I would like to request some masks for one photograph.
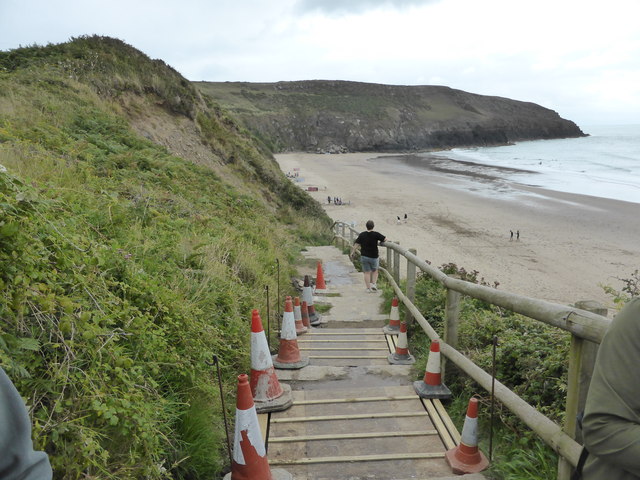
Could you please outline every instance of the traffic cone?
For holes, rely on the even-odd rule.
[[[388,358],[389,364],[400,365],[410,365],[415,363],[415,359],[413,355],[409,354],[408,348],[407,331],[407,324],[403,321],[400,325],[400,332],[398,336],[395,353],[389,354]]]
[[[296,296],[294,300],[293,312],[295,323],[296,334],[299,335],[306,333],[308,329],[302,322],[302,315],[301,311],[300,298]]]
[[[292,475],[281,469],[270,469],[254,403],[252,397],[247,374],[240,374],[238,380],[235,425],[235,432],[231,472],[225,476],[223,480],[278,480],[293,479]]]
[[[452,468],[454,474],[467,474],[480,472],[489,466],[489,461],[478,447],[477,431],[478,401],[476,398],[471,398],[469,402],[467,412],[464,423],[460,444],[456,447],[446,452],[445,457],[447,462]]]
[[[287,296],[285,302],[285,306],[283,320],[281,328],[279,350],[278,354],[272,357],[275,368],[280,369],[299,369],[305,367],[309,362],[308,357],[301,357],[298,345],[291,297]]]
[[[310,331],[311,330],[311,326],[309,318],[308,311],[307,302],[303,300],[302,302],[301,309],[301,316],[303,325]]]
[[[327,293],[327,288],[325,283],[322,265],[322,262],[318,261],[317,264],[317,272],[316,277],[315,294]]]
[[[390,335],[395,335],[399,334],[400,330],[399,303],[398,298],[394,297],[392,300],[391,310],[389,316],[389,324],[383,328],[383,333]]]
[[[302,295],[302,299],[307,302],[308,313],[311,326],[315,326],[319,324],[321,319],[320,315],[316,313],[315,308],[313,301],[313,296],[312,289],[310,285],[309,275],[305,275],[304,279],[304,283]]]
[[[289,385],[279,383],[273,364],[267,341],[258,310],[254,309],[252,313],[251,336],[251,362],[250,383],[251,391],[257,413],[264,413],[285,410],[293,405],[291,389]]]
[[[441,381],[440,356],[440,351],[439,340],[436,339],[431,342],[430,351],[427,362],[423,381],[417,381],[413,382],[414,389],[421,398],[436,399],[447,399],[451,397],[451,392]]]

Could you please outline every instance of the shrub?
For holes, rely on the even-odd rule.
[[[556,422],[563,423],[567,380],[567,362],[570,338],[569,334],[539,322],[468,297],[463,296],[461,300],[458,350],[487,372],[492,372],[492,352],[494,335],[498,338],[496,362],[496,378],[533,406]],[[499,457],[492,471],[498,478],[547,478],[547,473],[557,469],[557,458],[551,449],[547,447],[516,417],[498,405],[497,415],[500,420],[494,442]],[[436,331],[443,335],[446,295],[446,288],[425,273],[417,278],[415,304]],[[489,394],[449,363],[446,381],[457,399],[448,411],[461,429],[468,400],[472,396],[477,396],[487,407],[489,403]],[[429,340],[419,326],[414,324],[410,337],[411,349],[418,359],[414,367],[417,378],[423,376],[428,354]],[[470,282],[487,284],[477,271],[468,272],[451,263],[441,267],[442,271]],[[481,419],[485,452],[487,447],[488,425],[488,407]],[[521,445],[527,445],[528,450],[523,453]]]
[[[221,121],[219,135],[229,146],[237,161],[224,172],[235,185],[242,185],[245,173],[259,165],[266,173],[253,179],[257,190],[234,188],[213,171],[169,154],[164,148],[136,135],[113,100],[123,93],[152,96],[170,111],[189,116],[198,104],[189,101],[190,84],[161,63],[154,62],[119,41],[89,37],[58,46],[30,47],[0,54],[0,162],[0,176],[0,362],[27,401],[33,420],[36,446],[49,452],[56,478],[189,478],[218,476],[227,464],[221,405],[217,384],[207,363],[215,353],[221,360],[227,411],[232,419],[237,374],[248,370],[249,314],[253,307],[265,312],[264,286],[276,291],[275,262],[280,261],[282,278],[290,278],[300,245],[299,234],[312,241],[323,237],[310,227],[327,221],[326,217],[300,218],[299,211],[315,211],[314,201],[299,193],[283,195],[271,179],[287,184],[267,155],[230,122]],[[224,118],[224,112],[206,112],[207,117]],[[182,97],[171,104],[175,91]]]

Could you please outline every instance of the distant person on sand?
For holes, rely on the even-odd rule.
[[[361,262],[365,285],[368,293],[377,291],[377,287],[376,283],[378,277],[379,261],[378,242],[384,242],[386,237],[380,233],[373,230],[375,223],[371,220],[366,221],[366,231],[360,233],[354,243],[349,256],[352,259],[357,248],[360,247],[361,251]]]
[[[517,230],[516,235],[516,240],[519,240],[520,233],[519,230]]]
[[[329,204],[331,204],[331,197],[329,196],[327,197],[328,203]]]
[[[640,359],[640,298],[634,298],[616,315],[607,330],[600,344],[586,400],[582,428],[584,444],[588,454],[580,479],[589,480],[599,480],[603,479],[628,480],[640,478],[640,447],[638,437],[640,429],[640,390],[638,386],[638,363]]]
[[[511,229],[510,231],[510,241],[514,240],[513,239],[514,233]]]
[[[400,216],[397,216],[397,224],[400,224],[401,223],[401,219]]]
[[[404,215],[404,222],[406,223],[408,219],[408,216],[406,212]]]

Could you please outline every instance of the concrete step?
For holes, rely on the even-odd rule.
[[[310,364],[299,370],[277,370],[277,378],[291,386],[294,404],[289,410],[271,413],[268,432],[268,455],[270,465],[288,470],[297,480],[481,480],[485,478],[481,474],[454,476],[444,458],[445,452],[454,447],[459,436],[441,403],[436,400],[422,400],[416,395],[412,385],[411,366],[389,365],[387,357],[395,348],[395,338],[385,336],[381,328],[388,323],[388,315],[380,311],[382,297],[379,292],[366,293],[361,273],[356,272],[347,256],[335,247],[310,247],[303,254],[308,260],[300,274],[315,277],[316,260],[322,260],[327,293],[314,296],[314,303],[331,305],[330,311],[323,315],[323,324],[298,338],[301,355],[310,357]]]

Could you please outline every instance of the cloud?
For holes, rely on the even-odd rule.
[[[63,42],[74,36],[97,33],[122,39],[153,58],[160,58],[191,80],[228,81],[264,81],[330,79],[406,85],[441,84],[479,94],[495,95],[535,102],[558,111],[562,116],[583,122],[640,120],[640,30],[636,27],[640,6],[637,0],[609,0],[605,9],[595,0],[538,0],[534,3],[509,0],[265,0],[181,0],[178,6],[174,0],[113,0],[107,3],[88,0],[0,0],[0,51],[26,45]]]
[[[411,7],[422,6],[440,1],[441,0],[337,0],[298,0],[295,6],[295,11],[302,13],[322,13],[330,15],[359,14],[371,10],[382,8],[389,8],[401,10]]]

